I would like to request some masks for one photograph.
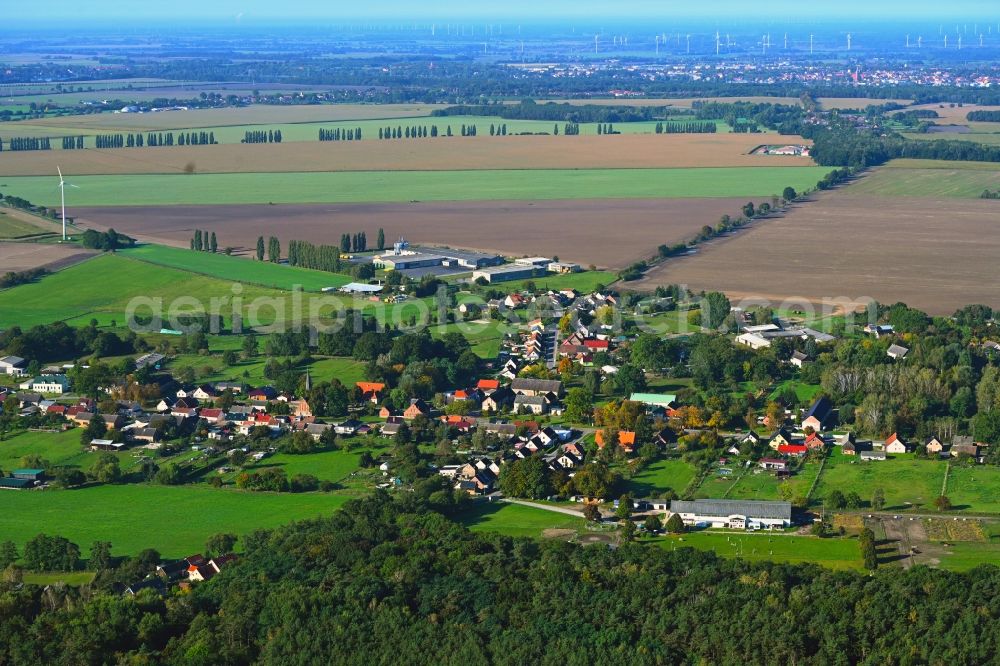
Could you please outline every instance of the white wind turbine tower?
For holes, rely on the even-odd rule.
[[[61,209],[62,231],[62,239],[64,242],[67,240],[66,225],[65,186],[67,186],[79,189],[76,185],[65,181],[61,172],[61,168],[57,166],[57,170],[59,177],[59,187],[61,195]]]

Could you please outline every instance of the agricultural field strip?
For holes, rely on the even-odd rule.
[[[377,202],[570,199],[595,198],[620,199],[654,199],[680,197],[716,198],[772,196],[788,185],[800,190],[812,186],[829,171],[824,167],[725,167],[668,169],[514,170],[303,173],[266,173],[166,175],[82,176],[74,179],[80,189],[73,191],[72,206],[105,206],[199,204]],[[4,177],[3,189],[40,205],[57,205],[59,196],[53,194],[52,177]]]

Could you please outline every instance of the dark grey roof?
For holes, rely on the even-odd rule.
[[[791,503],[779,501],[725,500],[704,499],[691,501],[673,500],[670,509],[672,513],[691,513],[699,516],[722,517],[727,517],[731,515],[740,515],[758,519],[791,519]]]
[[[547,380],[523,378],[517,378],[512,381],[511,387],[514,391],[521,390],[526,390],[538,392],[554,392],[558,393],[562,387],[562,382],[559,380]]]

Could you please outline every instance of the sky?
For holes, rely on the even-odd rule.
[[[957,20],[1000,20],[1000,3],[995,0],[951,0],[947,2],[920,0],[711,0],[704,2],[665,0],[476,0],[372,0],[359,3],[330,0],[208,0],[172,0],[166,3],[135,0],[37,0],[33,2],[10,2],[4,11],[5,21],[43,22],[61,19],[96,20],[111,18],[142,22],[154,20],[230,22],[281,19],[288,21],[322,19],[331,21],[362,18],[449,19],[457,22],[464,19],[509,18],[526,22],[569,17],[577,20],[661,17],[718,19],[729,18],[786,18],[791,20],[876,18],[892,16],[909,18],[953,18]]]

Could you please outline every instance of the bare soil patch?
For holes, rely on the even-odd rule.
[[[66,245],[31,243],[0,242],[0,273],[15,272],[44,267],[50,270],[56,270],[79,262],[96,254],[75,245]]]
[[[76,175],[184,173],[192,169],[199,173],[274,172],[391,171],[515,169],[676,168],[699,167],[785,166],[794,167],[815,165],[811,158],[787,156],[756,156],[749,153],[768,139],[768,135],[730,134],[669,134],[661,135],[575,136],[530,136],[420,139],[399,141],[322,142],[294,142],[278,144],[233,144],[206,146],[180,146],[108,150],[30,151],[6,154],[0,165],[0,176],[54,175],[58,164],[64,173]],[[784,143],[809,144],[799,136],[780,137]]]
[[[372,242],[379,228],[384,228],[387,243],[402,236],[411,242],[493,251],[509,255],[557,255],[562,259],[588,265],[617,268],[652,255],[659,243],[673,244],[693,237],[704,224],[715,224],[723,214],[735,215],[746,201],[739,199],[698,199],[632,200],[605,200],[430,202],[397,204],[185,206],[78,208],[77,223],[101,229],[110,227],[142,240],[187,248],[194,229],[215,231],[221,246],[254,247],[258,236],[277,235],[283,244],[292,239],[337,245],[342,234],[365,230]]]
[[[725,239],[702,246],[696,255],[669,261],[650,273],[639,285],[647,288],[674,283],[688,285],[694,289],[719,289],[738,299],[757,297],[773,300],[794,299],[814,303],[830,298],[862,299],[870,297],[885,303],[904,302],[937,315],[946,315],[967,304],[981,303],[1000,308],[1000,295],[991,276],[993,268],[1000,260],[1000,231],[995,202],[984,200],[945,200],[882,196],[855,195],[848,189],[820,194],[812,202],[797,205],[787,215],[760,222]]]

